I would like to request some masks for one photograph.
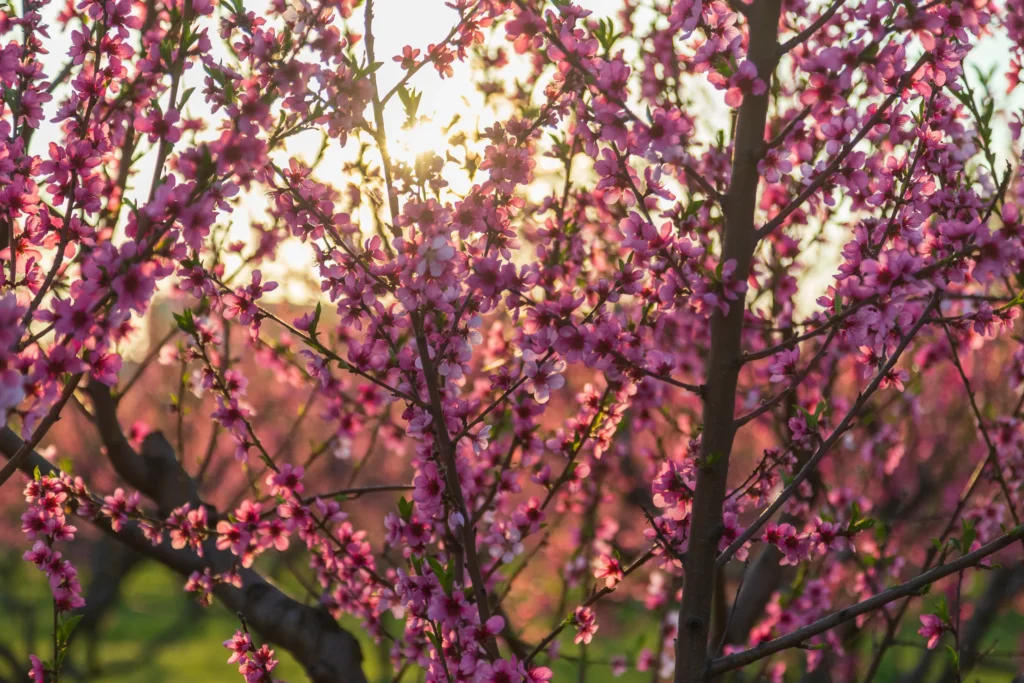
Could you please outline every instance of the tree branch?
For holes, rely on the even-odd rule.
[[[914,595],[926,587],[945,577],[972,567],[996,552],[1024,538],[1024,527],[1018,527],[1011,532],[954,561],[934,568],[921,574],[915,578],[853,605],[835,612],[804,627],[751,649],[717,659],[711,663],[707,675],[711,677],[742,667],[781,651],[798,646],[814,636],[825,632],[845,622],[878,609],[893,601]]]
[[[879,124],[889,108],[900,98],[902,89],[907,85],[914,75],[930,58],[930,54],[926,53],[907,72],[901,80],[895,91],[887,97],[863,126],[859,132],[844,146],[822,172],[818,174],[796,198],[788,204],[772,219],[756,231],[759,239],[768,235],[781,225],[784,221],[816,192],[824,182],[831,178],[842,163],[858,144],[875,126]]]
[[[730,456],[733,446],[737,380],[742,359],[742,336],[746,304],[742,299],[732,303],[726,316],[717,311],[711,318],[710,354],[706,365],[702,435],[698,462],[708,463],[699,468],[693,501],[684,588],[679,612],[674,683],[696,683],[701,680],[709,660],[709,636],[716,570],[715,562],[722,525],[722,508],[727,488]],[[721,205],[725,218],[721,263],[734,260],[736,281],[746,281],[758,237],[754,222],[759,182],[758,157],[763,147],[772,81],[777,62],[777,34],[782,0],[759,0],[748,6],[749,59],[768,88],[763,95],[746,94],[738,112],[732,157],[732,170],[729,186]]]
[[[242,569],[238,572],[242,582],[241,589],[221,583],[214,590],[215,595],[228,609],[243,613],[252,625],[269,641],[289,651],[304,668],[313,683],[367,683],[361,667],[362,655],[358,641],[348,632],[341,628],[326,610],[303,605],[282,592],[252,569]],[[157,561],[185,577],[209,568],[218,573],[236,566],[237,558],[225,551],[218,550],[213,538],[204,544],[204,558],[190,551],[173,549],[167,540],[155,547],[135,524],[127,524],[117,533],[101,517],[89,521],[138,553]],[[19,469],[30,478],[37,467],[42,475],[58,475],[61,471],[33,450],[28,449]],[[10,428],[4,427],[0,435],[0,455],[10,458],[26,445]]]
[[[840,7],[844,4],[845,0],[835,0],[829,8],[824,12],[810,25],[796,36],[782,44],[779,50],[780,56],[788,52],[797,47],[809,39],[815,33],[831,20]]]
[[[0,471],[0,487],[4,484],[16,470],[24,465],[33,449],[42,439],[49,430],[60,418],[60,413],[77,387],[83,375],[79,373],[68,381],[56,403],[51,407],[48,413],[36,428],[27,442],[23,442],[15,451],[9,454],[10,459]]]
[[[942,291],[936,289],[919,319],[900,343],[886,362],[879,370],[873,380],[858,397],[854,404],[827,439],[822,442],[816,451],[782,492],[758,517],[751,525],[720,554],[716,561],[716,566],[720,567],[729,561],[735,552],[754,536],[760,529],[796,491],[842,434],[849,428],[850,424],[877,389],[881,382],[892,369],[909,343],[927,321],[931,312],[939,303]]]

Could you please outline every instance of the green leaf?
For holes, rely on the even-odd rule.
[[[62,617],[57,629],[58,642],[63,645],[67,642],[71,634],[72,634],[84,615],[80,614],[75,614]]]
[[[851,524],[850,529],[850,533],[853,534],[859,533],[861,531],[873,528],[876,524],[876,520],[872,519],[863,519],[855,524]]]
[[[406,126],[412,126],[416,121],[422,96],[422,93],[413,89],[410,89],[403,85],[398,90],[398,94],[403,104],[406,116]]]
[[[703,471],[707,471],[711,469],[717,461],[723,457],[724,453],[720,451],[710,453],[710,454],[704,458],[698,459],[698,467]]]
[[[373,62],[368,65],[357,70],[355,75],[357,80],[370,76],[378,70],[384,64],[381,62]]]
[[[438,579],[443,589],[447,595],[451,595],[452,590],[454,583],[454,572],[449,569],[444,567],[435,557],[428,557],[427,560],[433,572]]]
[[[318,302],[315,309],[313,318],[309,326],[308,330],[310,338],[316,339],[318,333],[317,330],[320,321],[322,310],[321,302]]]
[[[443,652],[442,644],[433,630],[426,631],[427,636],[428,636],[437,652]]]
[[[948,624],[950,621],[950,616],[945,595],[940,595],[937,601],[936,614],[943,622]]]
[[[181,330],[193,338],[197,338],[197,330],[194,319],[193,314],[191,309],[187,308],[180,314],[172,314],[174,319]]]
[[[976,531],[973,522],[962,518],[962,527],[961,550],[964,553],[968,553],[976,537]]]
[[[408,522],[411,518],[413,510],[413,502],[405,499],[405,497],[401,497],[398,502],[400,516],[404,521]]]
[[[959,654],[952,646],[947,644],[945,647],[948,653],[951,665],[955,671],[959,671]]]
[[[812,430],[817,428],[818,422],[818,417],[817,412],[813,415],[801,406],[797,405],[798,410],[805,416],[806,421],[808,425]]]

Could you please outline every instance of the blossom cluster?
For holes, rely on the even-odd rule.
[[[1011,40],[1007,84],[1018,87],[1024,53],[1024,8],[1018,0],[935,3],[684,0],[624,3],[613,19],[566,0],[452,0],[449,34],[392,55],[376,55],[374,2],[271,2],[263,13],[231,0],[83,0],[65,5],[50,28],[35,0],[0,18],[0,407],[22,460],[75,403],[95,426],[118,484],[93,497],[82,480],[49,474],[29,483],[23,528],[33,545],[25,558],[46,572],[60,614],[83,605],[77,574],[53,543],[74,537],[69,510],[122,536],[133,532],[190,560],[185,589],[205,605],[232,586],[298,609],[304,606],[262,580],[271,553],[301,554],[300,583],[332,622],[352,616],[369,638],[387,643],[395,672],[417,667],[429,682],[546,682],[567,647],[585,671],[592,644],[617,635],[616,608],[642,600],[656,632],[608,664],[692,682],[796,648],[770,664],[772,675],[824,666],[857,680],[862,635],[882,638],[869,680],[896,637],[907,606],[833,630],[828,615],[976,552],[975,567],[1017,532],[1024,474],[1023,360],[1017,320],[1024,295],[1024,178],[1019,162],[1020,111],[996,117],[995,76],[968,75],[971,50],[998,32]],[[417,130],[422,80],[455,78],[456,69],[470,69],[485,119],[449,125],[436,150],[403,159],[390,144],[389,106]],[[161,456],[118,423],[145,402],[136,386],[172,400],[158,420],[175,439]],[[272,681],[274,650],[254,644],[244,624],[225,645],[246,681]],[[320,672],[324,656],[264,627],[263,637]],[[924,614],[921,633],[930,647],[959,628],[959,620]],[[48,75],[41,58],[65,31],[67,70]],[[295,251],[308,257],[300,273],[281,273]],[[190,439],[190,425],[210,436],[205,451]],[[321,150],[309,155],[297,141],[316,138]]]
[[[84,605],[77,570],[54,546],[57,541],[65,542],[73,540],[77,531],[76,527],[68,523],[65,510],[68,503],[68,488],[71,483],[53,476],[46,476],[29,483],[25,490],[25,498],[29,507],[22,517],[22,529],[28,539],[34,542],[31,549],[23,556],[47,575],[57,612],[68,612]]]

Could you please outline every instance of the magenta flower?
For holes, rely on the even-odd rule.
[[[133,492],[130,496],[126,496],[122,488],[117,488],[113,495],[105,497],[101,512],[111,519],[111,528],[115,531],[119,531],[132,515],[137,515],[140,498],[139,492]]]
[[[40,659],[35,655],[30,655],[31,668],[28,673],[33,683],[46,683],[47,679],[47,670]]]
[[[589,644],[592,640],[594,635],[598,629],[595,613],[590,608],[584,607],[578,607],[575,611],[572,619],[576,629],[576,635],[574,638],[574,643],[579,644]]]
[[[161,143],[165,141],[172,144],[179,141],[181,137],[181,131],[177,125],[181,114],[175,109],[171,109],[164,113],[154,107],[146,116],[139,115],[134,118],[134,127],[141,133],[147,134],[149,142],[154,143],[160,141]]]
[[[785,381],[796,373],[796,365],[799,358],[799,347],[779,352],[773,357],[773,361],[768,369],[771,374],[770,381],[774,383]]]
[[[737,108],[741,105],[745,96],[750,95],[760,96],[767,92],[767,85],[758,75],[756,66],[751,61],[742,61],[735,73],[728,78],[728,88],[725,99],[726,103],[731,107]]]
[[[305,469],[301,466],[294,466],[289,463],[285,463],[280,467],[280,471],[269,474],[266,479],[266,483],[271,487],[270,494],[274,496],[288,497],[301,495],[305,489],[302,480]]]
[[[618,559],[603,553],[596,556],[592,563],[594,571],[594,576],[599,580],[603,579],[607,588],[613,588],[623,579],[623,568]]]
[[[552,392],[563,387],[566,379],[559,373],[564,372],[566,365],[565,361],[552,359],[544,361],[533,351],[527,350],[523,352],[524,366],[524,375],[528,378],[524,388],[533,395],[538,404],[547,402]]]
[[[415,67],[417,63],[417,59],[420,53],[420,49],[413,49],[411,46],[407,45],[403,47],[401,55],[393,57],[393,61],[398,62],[403,70],[409,70]]]
[[[922,626],[917,633],[927,639],[927,649],[934,649],[937,645],[943,634],[947,629],[946,625],[937,615],[931,614],[925,614],[920,617]]]
[[[91,360],[91,376],[96,380],[108,386],[116,386],[118,379],[118,375],[122,365],[122,360],[120,355],[116,353],[106,353],[100,355],[96,358]]]

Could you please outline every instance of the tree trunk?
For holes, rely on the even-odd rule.
[[[714,314],[711,323],[711,348],[707,373],[699,472],[693,505],[683,598],[679,614],[675,683],[696,683],[704,678],[708,662],[708,642],[716,558],[722,523],[722,506],[726,490],[730,456],[734,434],[734,413],[737,379],[741,361],[741,340],[745,305],[742,300],[732,302],[728,315]],[[749,60],[756,66],[758,77],[770,87],[763,96],[746,95],[738,113],[730,186],[723,203],[725,218],[722,261],[736,260],[734,276],[739,282],[746,280],[757,239],[754,223],[759,177],[757,165],[763,144],[772,76],[777,60],[777,33],[782,0],[758,0],[748,6]]]

